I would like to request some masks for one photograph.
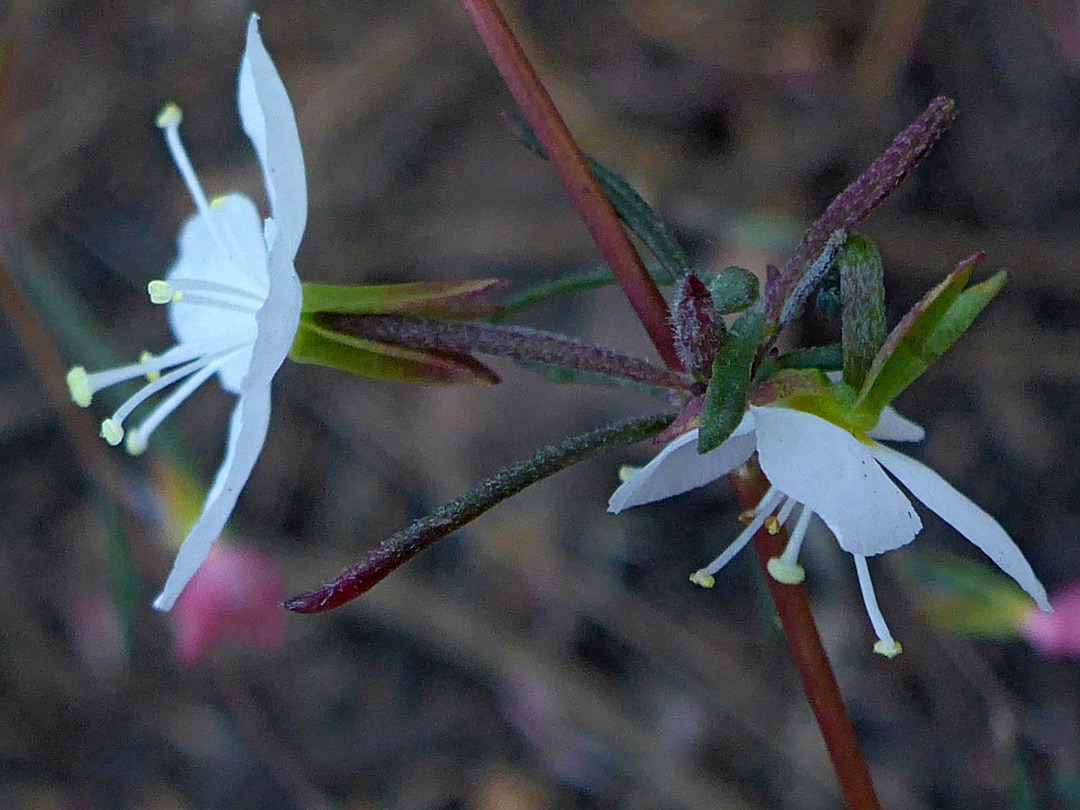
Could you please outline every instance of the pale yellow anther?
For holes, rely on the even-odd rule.
[[[750,509],[744,511],[738,516],[738,520],[747,525],[752,522],[755,516],[755,510]]]
[[[124,431],[120,424],[111,418],[102,421],[101,430],[101,436],[110,446],[118,446],[122,440],[124,435]]]
[[[170,102],[163,107],[157,116],[155,122],[158,127],[163,129],[180,125],[182,118],[182,111],[176,104]]]
[[[169,303],[179,301],[182,294],[166,281],[162,280],[153,280],[147,284],[147,290],[152,303],[160,305]]]
[[[140,354],[139,359],[139,364],[145,364],[155,358],[149,351],[145,351]],[[160,372],[156,370],[151,370],[144,375],[149,382],[154,382],[160,378]]]
[[[66,376],[66,380],[70,395],[73,401],[80,407],[87,407],[91,404],[92,398],[92,392],[90,386],[88,374],[83,366],[75,366],[70,369]]]
[[[769,516],[764,521],[764,525],[770,535],[775,535],[780,531],[781,525],[777,518],[774,516]]]
[[[692,583],[704,588],[712,588],[715,584],[715,579],[713,575],[707,573],[703,570],[699,570],[691,574],[689,578]]]
[[[135,430],[132,430],[127,433],[125,444],[125,448],[128,453],[133,456],[138,456],[145,452],[147,445]]]
[[[210,202],[210,207],[213,209],[217,209],[223,206],[227,199],[227,195],[220,195],[213,198]]]
[[[805,579],[805,571],[800,564],[786,561],[780,557],[773,557],[768,560],[767,565],[767,570],[774,580],[787,585],[800,585]]]
[[[638,466],[628,465],[622,465],[618,471],[618,476],[620,483],[624,483],[630,479],[633,475],[642,468]]]
[[[879,640],[874,644],[873,651],[890,659],[894,658],[902,652],[902,645],[894,640],[890,642]]]

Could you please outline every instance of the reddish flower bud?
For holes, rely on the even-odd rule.
[[[705,285],[696,275],[688,274],[678,281],[672,316],[676,349],[683,365],[698,381],[707,381],[711,375],[713,361],[721,344],[723,324],[717,321],[711,295]]]

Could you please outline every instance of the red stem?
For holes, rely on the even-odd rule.
[[[768,560],[781,554],[787,542],[786,532],[782,530],[773,536],[764,528],[754,536],[755,549],[810,705],[820,728],[842,792],[849,810],[880,810],[869,772],[864,762],[832,669],[819,637],[804,588],[782,584],[769,575],[766,568]],[[729,477],[743,509],[750,509],[758,504],[768,488],[768,483],[756,462],[756,457],[751,463]]]
[[[602,192],[553,102],[540,81],[494,0],[459,0],[462,5],[547,156],[605,260],[610,267],[665,364],[672,370],[682,370],[673,342],[667,305],[626,235],[612,207]]]

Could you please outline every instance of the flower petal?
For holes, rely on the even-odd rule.
[[[925,437],[925,430],[921,426],[898,413],[892,406],[886,406],[881,412],[878,422],[871,430],[867,431],[867,436],[874,439],[889,441],[914,442],[922,441]]]
[[[272,252],[279,250],[291,265],[299,247],[306,224],[307,210],[306,175],[295,116],[284,85],[263,44],[258,29],[258,15],[253,13],[249,19],[246,47],[241,63],[238,93],[238,104],[243,128],[251,140],[262,166],[276,232]]]
[[[991,558],[999,568],[1015,580],[1036,602],[1044,610],[1051,610],[1045,589],[1021,551],[1005,530],[996,520],[957,490],[931,468],[888,447],[876,445],[873,450],[874,456],[916,497]]]
[[[647,465],[636,472],[618,488],[609,500],[608,511],[616,514],[627,508],[668,498],[704,485],[730,472],[745,462],[754,451],[753,417],[747,413],[728,439],[718,447],[702,456],[697,453],[698,430],[692,430],[674,439]]]
[[[246,392],[240,397],[231,419],[226,454],[205,501],[202,512],[180,547],[172,569],[162,590],[153,603],[154,608],[161,611],[170,610],[178,596],[206,558],[213,544],[220,535],[255,464],[266,437],[270,413],[270,391],[268,386]]]
[[[823,519],[846,552],[868,556],[897,548],[911,541],[921,528],[921,522],[910,502],[880,467],[870,449],[847,431],[812,414],[779,406],[751,407],[757,423],[757,446],[761,467],[769,481],[786,495],[804,504]]]

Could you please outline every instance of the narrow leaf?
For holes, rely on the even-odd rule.
[[[381,543],[332,582],[314,591],[297,596],[285,602],[286,609],[301,613],[318,613],[336,608],[361,595],[393,571],[436,542],[464,526],[502,502],[528,487],[603,450],[631,444],[658,433],[672,421],[672,415],[661,415],[622,422],[567,439],[557,444],[543,448],[529,458],[499,472],[471,491],[442,506]]]
[[[678,278],[689,269],[689,260],[672,230],[666,223],[629,183],[592,157],[586,155],[586,164],[621,221],[641,240],[673,278]],[[524,122],[507,121],[508,125],[522,144],[539,156],[546,158],[543,148],[533,132]]]
[[[743,417],[751,378],[753,361],[762,337],[765,321],[764,314],[749,309],[742,314],[729,331],[714,361],[711,380],[706,391],[700,422],[698,453],[703,454],[717,447],[728,438]]]
[[[508,284],[504,279],[484,279],[461,282],[457,281],[345,286],[309,283],[303,284],[302,313],[325,312],[363,314],[392,313],[422,315],[433,317],[479,317],[496,311],[498,307],[477,299]]]
[[[858,234],[851,234],[837,255],[837,264],[839,268],[842,312],[843,382],[858,391],[886,338],[883,269],[879,251],[870,240]]]

